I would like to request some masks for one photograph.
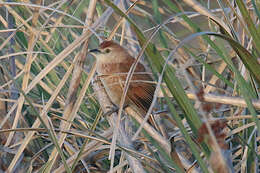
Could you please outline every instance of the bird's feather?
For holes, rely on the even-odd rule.
[[[135,58],[131,57],[127,52],[116,44],[112,42],[107,42],[100,44],[102,48],[111,46],[111,45],[115,48],[122,49],[120,53],[124,53],[125,58],[120,62],[115,63],[114,61],[98,64],[98,71],[100,75],[104,75],[101,80],[106,89],[107,92],[111,100],[114,104],[119,105],[122,96],[128,73],[131,67],[135,61]],[[143,64],[138,63],[132,78],[130,82],[126,97],[125,104],[129,104],[135,106],[140,110],[142,114],[145,114],[148,110],[152,102],[155,89],[155,84],[152,83],[153,80],[151,76],[147,73],[145,68]]]

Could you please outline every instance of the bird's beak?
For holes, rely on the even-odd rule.
[[[89,50],[90,53],[97,54],[102,52],[98,49],[93,49]]]

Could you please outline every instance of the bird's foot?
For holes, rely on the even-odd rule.
[[[117,114],[119,110],[119,109],[116,105],[112,104],[115,106],[106,106],[106,108],[107,112],[103,115],[106,116],[111,115],[111,114],[116,112]],[[130,105],[124,105],[123,108],[124,109]]]

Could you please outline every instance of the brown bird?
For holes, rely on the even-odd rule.
[[[127,75],[131,67],[135,60],[123,47],[116,43],[112,41],[105,41],[100,44],[98,49],[93,49],[89,51],[96,57],[97,63],[97,73],[99,74],[101,81],[104,86],[107,93],[111,100],[115,105],[119,106],[120,102],[122,96]],[[155,85],[156,84],[152,83],[153,79],[146,71],[143,64],[138,63],[133,76],[129,85],[125,101],[125,105],[134,106],[133,108],[137,109],[144,117],[151,104],[153,97],[155,89]]]

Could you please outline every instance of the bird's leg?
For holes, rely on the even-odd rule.
[[[111,115],[111,114],[119,111],[119,110],[118,106],[113,103],[112,102],[113,106],[107,106],[106,109],[111,109],[109,110],[105,113],[104,114],[103,116],[107,116]],[[130,105],[124,105],[123,108],[124,109],[128,107]]]
[[[106,106],[106,110],[107,110],[103,115],[104,117],[109,116],[113,113],[118,111],[118,108],[114,106]]]

